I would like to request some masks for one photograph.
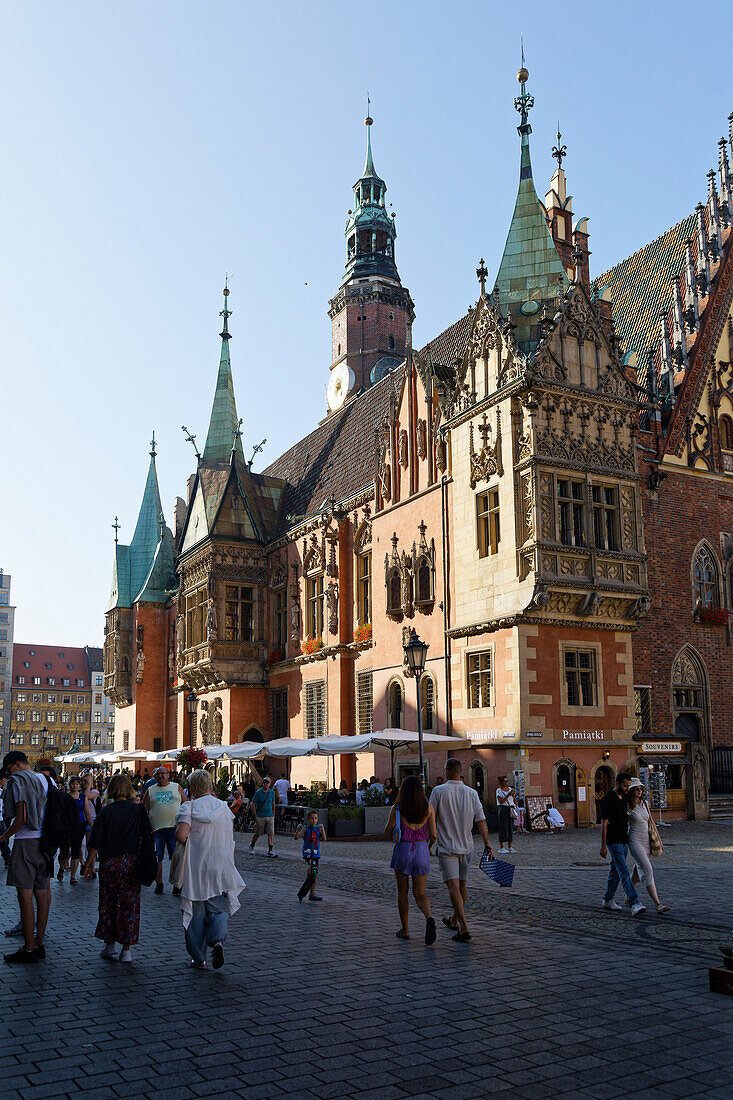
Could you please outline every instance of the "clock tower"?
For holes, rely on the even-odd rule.
[[[414,318],[414,307],[408,290],[402,286],[395,262],[396,216],[388,212],[385,201],[386,184],[375,172],[371,148],[372,117],[366,116],[367,150],[363,173],[354,186],[354,208],[348,212],[345,230],[347,261],[340,288],[329,304],[329,313],[332,323],[332,358],[328,397],[329,410],[333,412],[341,407],[349,395],[358,393],[379,380],[403,360],[406,354],[408,330]]]

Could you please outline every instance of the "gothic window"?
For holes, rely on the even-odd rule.
[[[593,485],[592,491],[593,527],[594,543],[596,548],[606,550],[619,550],[618,523],[618,491],[616,487]]]
[[[288,698],[288,694],[287,689],[280,688],[271,690],[270,694],[271,708],[271,725],[273,738],[287,737],[289,733]]]
[[[273,593],[273,635],[274,649],[277,651],[285,649],[287,638],[287,617],[286,592],[284,588]]]
[[[720,441],[722,449],[729,451],[733,451],[733,420],[729,415],[724,415],[720,417],[719,423]]]
[[[421,680],[421,714],[422,728],[424,732],[437,732],[437,720],[435,706],[435,682],[432,676],[428,673],[424,673]]]
[[[579,707],[592,707],[596,705],[597,693],[596,678],[595,651],[572,648],[565,648],[564,653],[564,667],[568,706]]]
[[[557,494],[559,523],[560,527],[559,540],[562,544],[570,546],[583,546],[585,543],[583,527],[583,501],[584,483],[579,481],[573,481],[566,479],[557,479]]]
[[[698,548],[693,561],[693,581],[695,606],[699,609],[712,609],[718,606],[718,571],[715,557],[709,548],[704,544]]]
[[[252,587],[225,585],[225,637],[227,641],[246,642],[250,643],[254,641],[254,591]]]
[[[404,691],[400,680],[393,680],[389,685],[387,691],[387,718],[388,728],[397,729],[404,729]]]
[[[478,494],[476,498],[477,520],[477,537],[479,557],[484,557],[497,553],[500,539],[499,489],[493,489],[486,492]]]
[[[186,647],[191,648],[202,643],[205,636],[204,629],[205,621],[206,589],[202,587],[186,596]],[[123,671],[128,671],[126,664],[126,659],[123,658]]]
[[[634,686],[635,704],[635,719],[636,735],[642,738],[649,738],[652,734],[651,695],[652,691],[651,686]]]
[[[372,559],[371,550],[367,550],[357,555],[357,611],[359,625],[371,623],[371,563]]]
[[[416,603],[419,605],[424,605],[432,603],[434,599],[433,582],[433,572],[430,560],[427,557],[423,556],[417,559],[415,575],[416,575]]]
[[[391,568],[387,575],[387,612],[393,614],[398,614],[402,612],[402,596],[400,571],[396,568]]]
[[[357,673],[356,681],[357,693],[357,731],[359,735],[371,735],[373,731],[373,678],[371,669]]]
[[[324,575],[322,571],[306,578],[307,616],[307,635],[312,638],[319,638],[323,635],[324,623]]]
[[[326,688],[326,682],[323,680],[309,682],[305,684],[305,717],[306,737],[311,738],[317,738],[327,735]]]
[[[467,665],[468,707],[472,709],[490,707],[492,703],[492,658],[491,649],[467,654]]]

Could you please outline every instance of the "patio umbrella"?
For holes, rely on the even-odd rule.
[[[317,749],[317,741],[313,739],[279,738],[259,745],[260,750],[265,750],[262,754],[277,757],[297,757],[309,755]]]
[[[261,742],[241,742],[227,746],[227,754],[230,760],[238,761],[257,758],[265,755],[266,745]]]

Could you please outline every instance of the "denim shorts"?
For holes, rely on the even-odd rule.
[[[158,830],[153,833],[153,837],[155,845],[156,855],[158,862],[162,862],[167,848],[169,860],[171,859],[176,847],[175,830],[175,826]]]

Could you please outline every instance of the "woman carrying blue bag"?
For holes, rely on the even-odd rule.
[[[385,829],[385,836],[396,840],[390,864],[395,873],[398,892],[398,908],[402,927],[396,934],[397,938],[406,940],[410,938],[408,929],[410,877],[415,900],[426,919],[425,944],[432,945],[436,938],[436,927],[425,891],[430,859],[430,850],[437,837],[434,809],[429,805],[419,776],[409,776],[403,781]]]

